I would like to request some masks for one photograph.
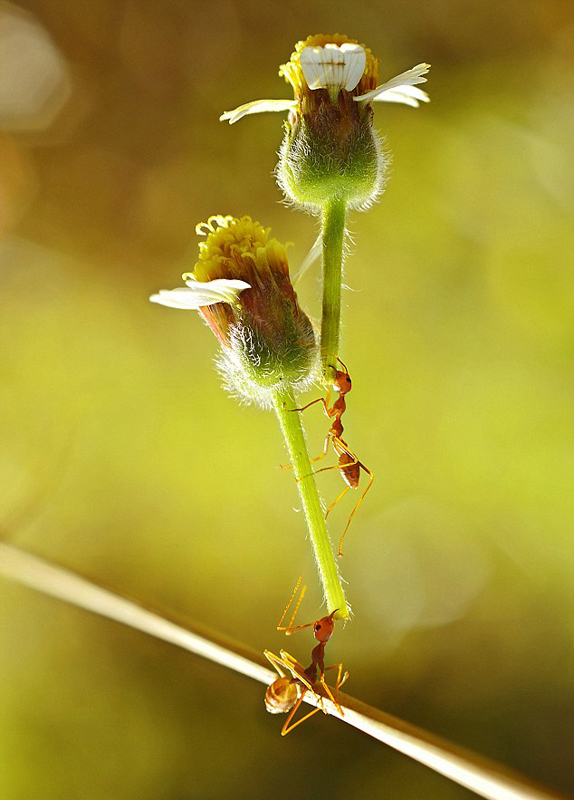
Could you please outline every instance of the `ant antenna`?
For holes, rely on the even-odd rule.
[[[348,368],[339,356],[336,356],[337,360],[343,368],[347,374],[348,376]]]

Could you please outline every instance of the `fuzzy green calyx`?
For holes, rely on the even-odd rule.
[[[317,350],[313,328],[307,316],[290,299],[268,298],[272,314],[263,320],[246,308],[237,323],[232,326],[230,333],[230,347],[222,350],[218,361],[218,365],[228,389],[247,402],[255,401],[264,406],[270,406],[273,393],[291,388],[298,392],[310,387],[316,370]]]
[[[341,89],[336,102],[332,102],[327,89],[317,89],[313,94],[313,108],[307,114],[293,115],[286,125],[285,137],[281,146],[277,174],[279,184],[289,199],[315,212],[333,197],[340,197],[349,207],[365,207],[375,200],[381,189],[385,170],[385,162],[377,135],[372,124],[372,109],[370,105],[355,103],[350,93]]]

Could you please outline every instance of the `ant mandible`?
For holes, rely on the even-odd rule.
[[[300,596],[288,626],[282,626],[283,621],[298,591],[303,577],[300,577],[276,629],[289,635],[306,627],[313,627],[314,637],[320,642],[312,651],[310,665],[306,668],[283,649],[278,656],[267,650],[263,653],[280,675],[267,689],[265,697],[265,705],[268,713],[290,713],[281,731],[281,735],[285,735],[320,710],[326,713],[322,696],[315,691],[315,686],[320,683],[326,694],[343,717],[343,712],[325,680],[325,672],[337,668],[336,691],[344,684],[348,677],[348,671],[343,676],[341,663],[324,667],[324,649],[334,630],[334,617],[337,610],[315,622],[294,626],[294,621],[306,591],[306,585],[302,588]],[[302,702],[307,691],[312,692],[318,699],[318,706],[291,725],[293,719]]]
[[[328,453],[329,443],[332,443],[334,451],[338,457],[338,464],[317,470],[315,474],[333,469],[338,469],[347,486],[326,510],[325,519],[350,489],[358,489],[361,469],[369,476],[369,482],[352,511],[339,541],[338,555],[343,556],[343,541],[352,520],[367,493],[371,487],[374,480],[374,475],[370,469],[364,465],[350,449],[343,437],[343,428],[342,417],[346,409],[346,395],[351,391],[352,382],[347,368],[341,359],[336,357],[343,370],[333,369],[333,376],[331,380],[331,387],[339,395],[330,407],[330,387],[326,397],[320,397],[304,406],[293,410],[301,412],[318,403],[322,403],[326,415],[332,422],[326,438],[323,453],[311,461],[315,462],[325,457]]]

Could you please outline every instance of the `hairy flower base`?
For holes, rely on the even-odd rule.
[[[313,328],[309,322],[309,328],[305,331],[306,341],[297,341],[288,336],[279,348],[270,348],[267,340],[260,332],[246,326],[237,325],[233,328],[231,348],[222,349],[216,359],[216,367],[223,380],[224,387],[234,396],[242,402],[250,404],[254,403],[264,408],[272,409],[274,396],[285,391],[302,392],[311,388],[318,378],[318,355]]]
[[[342,93],[336,105],[326,102],[317,107],[316,113],[297,118],[292,125],[287,125],[285,135],[280,149],[276,174],[280,187],[289,199],[313,212],[319,212],[334,196],[343,199],[350,208],[365,208],[376,199],[383,187],[387,164],[378,135],[372,125],[372,113],[370,109],[361,109]],[[326,90],[319,90],[320,93],[326,94]]]

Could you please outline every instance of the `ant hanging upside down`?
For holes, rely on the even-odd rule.
[[[330,614],[314,622],[296,626],[293,624],[307,587],[303,587],[288,627],[281,626],[303,579],[300,577],[288,604],[276,628],[288,635],[307,627],[313,627],[314,637],[320,643],[312,649],[311,664],[306,668],[287,652],[281,649],[279,657],[266,649],[263,653],[281,676],[268,686],[265,696],[265,705],[268,712],[276,714],[290,712],[281,732],[282,737],[319,711],[326,713],[321,695],[313,688],[319,683],[328,697],[343,717],[343,712],[325,680],[325,672],[337,668],[336,691],[344,684],[348,677],[347,671],[343,676],[341,663],[324,667],[324,649],[334,630],[335,616],[337,609]],[[318,706],[294,723],[292,721],[308,690],[318,698]]]
[[[333,469],[338,469],[347,486],[331,504],[327,509],[325,518],[350,489],[358,489],[361,469],[369,476],[369,482],[352,511],[340,539],[338,553],[339,557],[343,555],[343,541],[352,520],[355,514],[372,485],[374,478],[372,471],[364,465],[350,449],[343,437],[343,428],[342,417],[346,409],[346,401],[345,396],[351,391],[352,382],[347,368],[341,359],[336,357],[343,370],[335,369],[331,383],[332,389],[339,395],[330,407],[330,388],[326,397],[321,397],[294,411],[302,412],[317,403],[322,403],[325,413],[332,421],[331,426],[327,434],[323,453],[311,461],[315,462],[327,456],[330,442],[338,458],[338,464],[333,466],[316,470],[315,474]]]

